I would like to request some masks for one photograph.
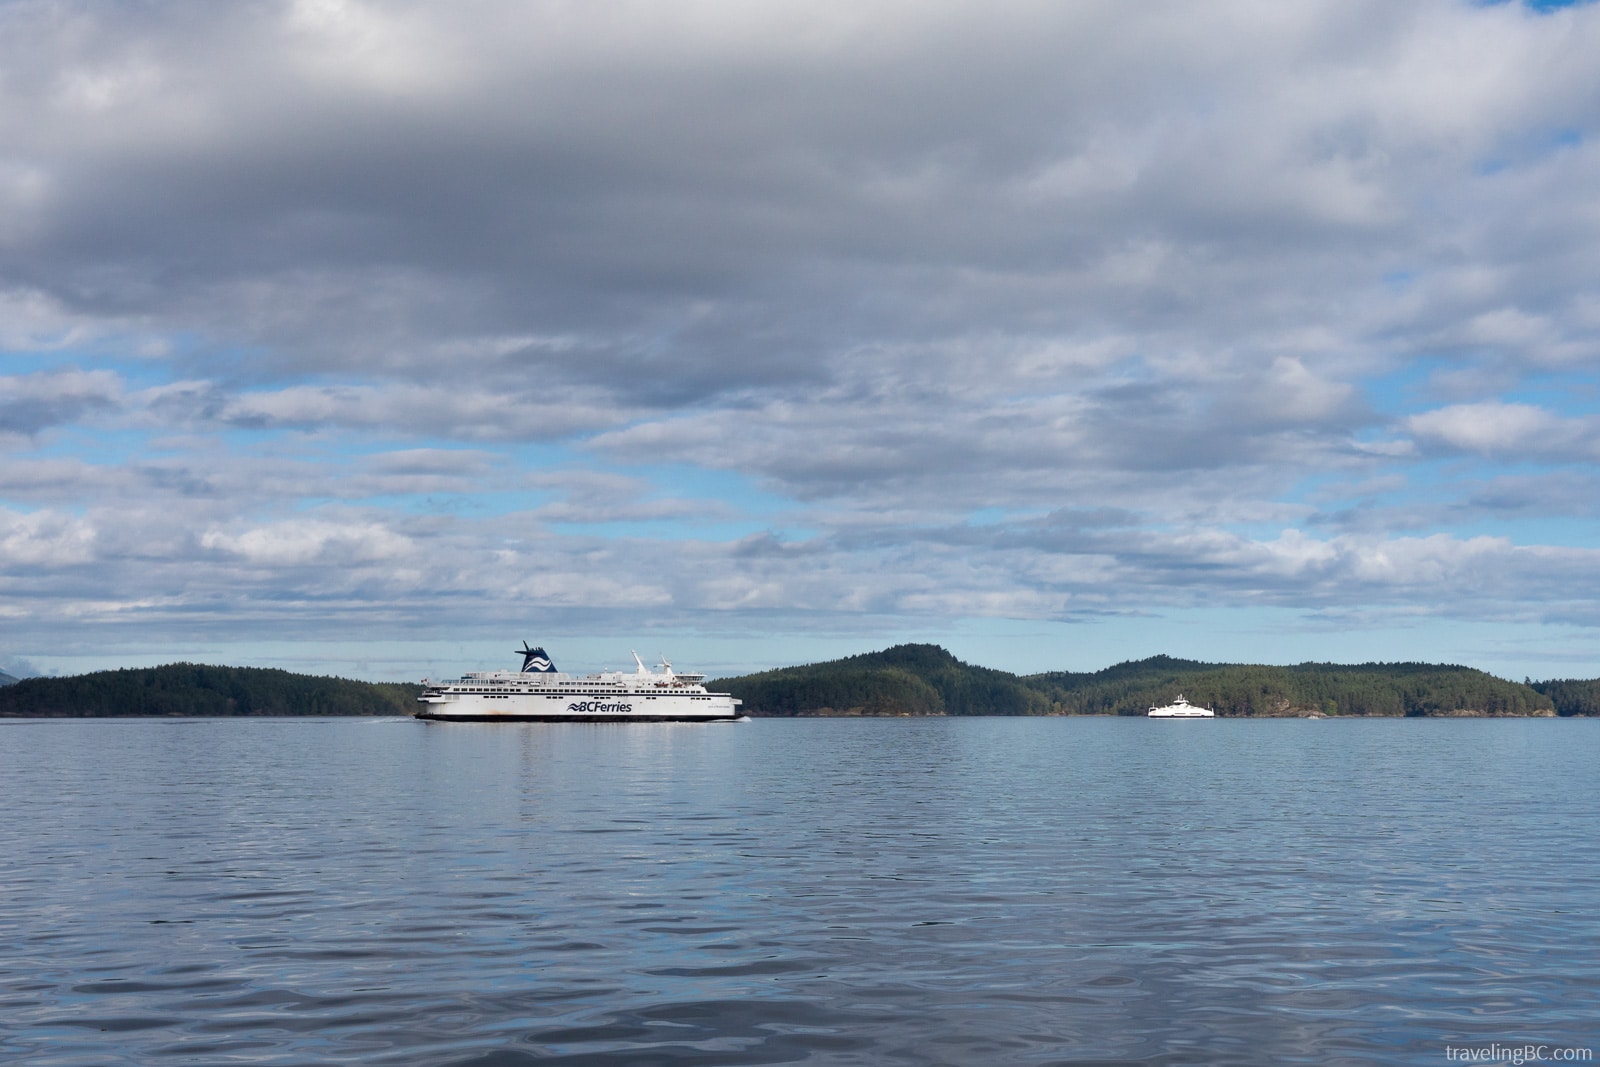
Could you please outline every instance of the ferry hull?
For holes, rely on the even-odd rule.
[[[445,722],[542,722],[565,723],[582,722],[601,723],[641,722],[645,723],[737,721],[745,716],[736,711],[725,714],[708,715],[580,714],[530,714],[504,713],[486,714],[421,711],[413,716],[418,719]]]

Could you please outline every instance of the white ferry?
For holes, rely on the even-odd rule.
[[[558,671],[543,648],[530,648],[525,640],[519,652],[524,656],[521,671],[470,672],[455,680],[436,682],[425,679],[419,701],[426,705],[415,717],[430,720],[487,722],[512,721],[636,721],[641,722],[730,720],[740,718],[737,699],[728,694],[707,692],[702,674],[676,673],[665,659],[653,671],[634,653],[636,672],[612,672],[576,677]]]
[[[1193,706],[1181,693],[1172,704],[1158,707],[1153,704],[1147,713],[1147,717],[1158,718],[1211,718],[1216,716],[1212,709]]]

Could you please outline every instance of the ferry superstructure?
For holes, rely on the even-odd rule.
[[[1212,718],[1216,716],[1212,709],[1193,706],[1184,696],[1179,694],[1173,704],[1159,707],[1152,705],[1147,713],[1147,717],[1158,718]]]
[[[523,665],[520,671],[468,672],[458,679],[436,682],[424,679],[419,719],[450,721],[652,722],[733,720],[740,718],[739,701],[727,693],[711,693],[704,687],[704,674],[677,673],[665,659],[653,670],[634,653],[636,672],[609,672],[578,677],[558,672],[544,648],[530,648],[525,640],[522,647]]]

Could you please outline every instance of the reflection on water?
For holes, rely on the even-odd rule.
[[[1446,1046],[1522,1043],[1597,1047],[1593,1008],[1600,981],[1600,800],[1590,781],[1600,753],[1600,721],[1217,721],[935,719],[758,721],[742,725],[426,724],[405,720],[177,720],[0,723],[0,840],[6,861],[0,919],[0,1061],[18,1065],[220,1064],[932,1064],[1445,1062]]]

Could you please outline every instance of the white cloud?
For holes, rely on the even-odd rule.
[[[199,544],[203,548],[236,556],[247,563],[277,567],[322,563],[337,564],[385,562],[404,558],[414,553],[415,547],[408,538],[375,523],[336,523],[318,520],[291,520],[239,530],[208,529],[199,536]]]
[[[471,64],[451,47],[458,42],[423,8],[345,0],[293,0],[287,6],[288,52],[305,73],[334,90],[345,87],[404,98],[425,99],[450,89],[455,81],[471,69]]]
[[[1594,419],[1567,419],[1536,405],[1494,401],[1450,406],[1410,416],[1406,421],[1407,429],[1427,446],[1512,459],[1528,459],[1548,457],[1593,458],[1600,443],[1600,427]]]
[[[24,514],[0,510],[0,573],[14,574],[25,569],[72,567],[93,561],[98,533],[92,524],[80,518],[51,511],[41,511]]]

